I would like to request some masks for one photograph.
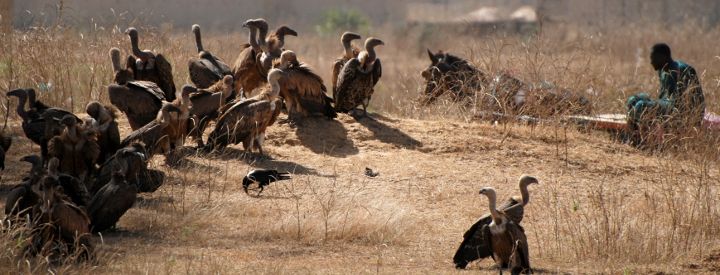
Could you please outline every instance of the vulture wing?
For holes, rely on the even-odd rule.
[[[199,88],[207,88],[211,86],[218,81],[223,77],[223,73],[208,59],[201,58],[197,59],[190,60],[188,64],[189,68],[189,73],[192,83]]]
[[[465,268],[466,265],[474,260],[481,259],[492,256],[491,233],[489,228],[489,224],[491,219],[488,215],[485,219],[481,219],[478,223],[474,224],[465,234],[463,241],[453,257],[453,261],[456,265],[457,268]]]
[[[160,80],[158,84],[163,92],[167,101],[175,101],[175,96],[176,90],[173,78],[172,71],[172,67],[168,60],[161,54],[157,54],[155,57],[155,64],[159,79]]]
[[[515,198],[514,197],[509,199],[502,204],[497,209],[502,212],[512,221],[519,225],[523,218],[524,214],[524,206],[521,199]]]
[[[337,85],[339,74],[347,60],[340,58],[335,61],[333,65],[332,78],[332,83],[333,99],[337,99]]]
[[[366,95],[370,94],[373,87],[372,76],[370,73],[362,72],[360,63],[357,58],[353,58],[345,64],[339,76],[337,88],[337,97],[335,100],[335,109],[340,112],[348,112],[364,102]]]
[[[325,115],[330,118],[334,118],[337,116],[331,104],[333,100],[326,95],[327,90],[321,78],[305,65],[295,66],[284,71],[286,76],[280,79],[280,84],[282,88],[280,94],[286,101],[295,102],[307,114],[313,114],[320,113]]]
[[[138,141],[145,144],[147,153],[148,153],[149,157],[156,152],[156,148],[164,139],[168,139],[164,132],[164,127],[156,121],[151,121],[151,122],[140,128],[134,131],[124,138],[121,143],[121,147],[125,147],[129,145],[133,142]]]
[[[254,132],[261,128],[266,127],[273,121],[279,112],[280,106],[277,105],[277,100],[273,102],[266,100],[248,99],[235,104],[226,111],[220,118],[215,128],[208,138],[209,143],[222,146],[230,144],[237,144],[245,140]],[[272,106],[274,102],[276,106]]]
[[[136,70],[137,59],[133,55],[129,55],[127,58],[126,63],[126,69],[131,71],[133,74],[133,78],[136,79],[140,79],[140,74],[139,76],[138,70]]]
[[[261,71],[258,61],[258,53],[252,49],[249,44],[246,44],[241,47],[242,51],[237,58],[232,69],[232,74],[234,78],[234,89],[237,94],[242,90],[244,94],[243,96],[247,98],[253,91],[267,81],[265,76],[259,72]]]
[[[66,196],[68,196],[75,205],[82,206],[86,206],[90,200],[90,196],[88,192],[87,187],[78,179],[70,175],[62,174],[58,177],[60,185],[63,189]]]
[[[380,79],[382,75],[382,67],[380,59],[379,58],[375,60],[371,73],[373,78],[373,87],[375,86]]]
[[[108,86],[109,98],[112,104],[127,116],[132,129],[137,130],[151,121],[154,120],[161,107],[164,95],[160,89],[155,83],[147,81],[133,81],[124,86],[112,84]]]

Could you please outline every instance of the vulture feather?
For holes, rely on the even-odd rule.
[[[361,36],[358,34],[350,32],[345,32],[341,37],[341,43],[343,47],[344,51],[342,56],[336,59],[333,64],[332,79],[332,83],[333,99],[337,98],[337,81],[339,74],[346,62],[352,59],[357,57],[360,51],[356,47],[351,44],[352,40],[361,39]]]
[[[157,84],[163,92],[164,98],[170,101],[175,100],[175,96],[176,90],[172,73],[172,67],[169,61],[161,54],[153,52],[149,50],[140,50],[138,43],[139,43],[138,32],[135,28],[127,28],[126,33],[130,38],[133,55],[128,58],[127,68],[133,68],[134,80],[140,80],[153,82]]]
[[[164,104],[153,121],[138,129],[132,132],[121,141],[121,147],[126,147],[135,142],[139,142],[145,144],[148,158],[157,153],[161,153],[162,154],[170,152],[170,138],[166,130],[171,123],[178,123],[173,121],[173,117],[177,117],[181,112],[181,110],[172,104]]]
[[[262,69],[259,60],[260,57],[263,52],[265,37],[268,31],[268,23],[263,19],[255,19],[244,22],[243,27],[248,28],[250,32],[249,37],[249,44],[245,44],[241,45],[241,51],[236,59],[232,70],[232,74],[234,78],[234,89],[235,93],[242,93],[242,97],[247,98],[251,95],[254,90],[262,86],[266,81],[265,75],[261,73]],[[263,41],[262,43],[258,41]]]
[[[66,115],[61,121],[66,127],[61,134],[52,138],[48,144],[49,157],[58,159],[60,164],[59,168],[60,172],[65,173],[78,178],[82,181],[88,179],[89,173],[94,172],[96,162],[100,154],[100,148],[96,141],[95,133],[87,128],[87,125],[78,125],[74,116]]]
[[[374,47],[385,44],[381,40],[374,38],[368,38],[365,43],[365,51],[361,52],[357,58],[353,58],[346,62],[339,75],[337,81],[337,91],[335,101],[335,107],[336,111],[346,113],[354,110],[357,106],[362,105],[365,114],[374,91],[374,87],[382,76],[382,68],[380,60],[376,56]]]
[[[113,173],[111,181],[100,189],[94,196],[88,206],[88,213],[91,221],[90,228],[93,233],[104,231],[114,226],[117,222],[133,205],[137,197],[137,187],[133,184],[127,182],[125,176],[125,171],[117,171]]]
[[[215,120],[219,115],[219,111],[221,107],[227,104],[233,92],[233,80],[232,76],[226,75],[223,79],[207,89],[200,89],[190,94],[191,107],[190,110],[190,116],[192,119],[188,120],[188,125],[189,135],[193,137],[200,147],[204,146],[202,136],[209,122]]]
[[[198,52],[198,58],[190,60],[188,64],[190,77],[194,85],[199,88],[207,88],[219,81],[223,79],[224,76],[228,75],[232,75],[231,69],[221,60],[203,48],[201,34],[200,26],[196,24],[192,26],[192,30],[195,36],[197,50]]]
[[[528,273],[532,273],[529,258],[529,252],[527,238],[522,227],[503,212],[496,209],[496,197],[495,190],[489,187],[481,188],[479,193],[487,196],[489,203],[489,208],[491,216],[491,220],[490,224],[484,225],[481,231],[485,234],[489,231],[489,239],[485,240],[486,246],[490,247],[494,259],[501,273],[503,268],[509,268],[512,274]]]
[[[95,120],[94,121],[93,125],[88,125],[98,134],[97,143],[100,148],[100,153],[97,162],[101,164],[105,162],[105,160],[114,154],[120,147],[120,135],[117,121],[116,120],[116,113],[114,107],[103,105],[96,101],[91,101],[86,107],[86,113]]]
[[[301,117],[319,114],[323,115],[331,119],[337,117],[337,115],[331,104],[333,100],[326,95],[327,91],[322,79],[307,66],[299,62],[294,52],[290,51],[284,51],[281,56],[277,69],[281,70],[284,76],[279,80],[280,90],[280,95],[285,101],[285,105],[288,110],[290,120],[295,120]]]

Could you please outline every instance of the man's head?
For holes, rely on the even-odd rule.
[[[651,64],[655,70],[659,70],[665,67],[669,63],[673,61],[672,59],[670,47],[664,43],[659,43],[654,45],[651,49],[651,53],[650,57],[651,61]]]

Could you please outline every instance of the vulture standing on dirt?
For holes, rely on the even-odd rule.
[[[258,185],[259,189],[258,196],[263,191],[265,186],[269,185],[270,183],[278,181],[283,180],[291,179],[291,175],[286,172],[281,173],[276,170],[255,169],[251,171],[244,177],[242,182],[245,193],[248,193],[248,189],[250,185],[254,183]]]
[[[268,76],[268,81],[270,84],[270,88],[265,88],[260,94],[245,100],[236,103],[227,109],[221,116],[208,138],[208,143],[205,147],[207,151],[224,149],[228,144],[237,144],[242,142],[246,152],[251,152],[255,148],[263,156],[262,146],[265,136],[265,130],[275,122],[280,112],[282,102],[279,97],[280,89],[280,85],[279,80],[283,77],[284,73],[277,69],[272,69]]]
[[[263,19],[252,19],[245,22],[242,26],[249,29],[249,44],[245,44],[241,45],[242,51],[236,59],[232,71],[234,79],[234,89],[235,93],[242,93],[242,97],[248,98],[256,88],[260,88],[266,80],[261,71],[261,67],[259,59],[263,51],[259,42],[261,39],[263,42],[268,31],[268,23]],[[258,30],[260,33],[258,38]]]
[[[483,231],[485,226],[489,225],[492,221],[491,213],[484,215],[464,233],[462,242],[454,256],[453,260],[457,268],[465,268],[467,264],[475,260],[492,256],[491,246],[487,246],[487,235]],[[501,212],[517,225],[521,224],[524,214],[524,206],[528,204],[530,199],[528,188],[529,184],[539,184],[538,180],[530,176],[522,176],[519,181],[519,188],[522,196],[514,196],[510,198],[497,208]]]
[[[41,146],[41,154],[43,161],[47,161],[48,147],[49,140],[62,132],[64,126],[58,122],[67,115],[73,116],[78,123],[82,121],[71,113],[67,111],[58,108],[50,107],[36,100],[34,89],[17,89],[8,92],[6,96],[14,96],[18,98],[17,114],[22,118],[22,127],[25,134],[31,141]],[[30,107],[26,112],[25,108],[26,102]],[[28,97],[30,101],[28,104]]]
[[[120,64],[120,50],[116,48],[111,48],[110,53],[115,75],[113,80],[117,83],[108,86],[108,94],[111,103],[127,116],[128,121],[132,130],[137,130],[155,119],[156,116],[166,98],[164,93],[156,83],[148,81],[136,81],[133,74],[132,69],[123,69]]]
[[[128,146],[120,149],[107,161],[101,167],[94,183],[91,193],[94,194],[111,180],[114,171],[122,170],[125,171],[124,178],[131,184],[137,186],[139,192],[153,192],[162,185],[165,177],[164,172],[152,169],[148,169],[148,159],[145,148],[141,143],[133,143]]]
[[[48,144],[49,157],[59,159],[60,163],[59,168],[61,172],[74,176],[84,182],[88,177],[90,172],[94,172],[96,162],[100,154],[100,148],[96,141],[94,134],[86,128],[88,125],[78,125],[73,116],[67,115],[60,121],[67,127],[60,135],[52,138]]]
[[[79,252],[83,258],[90,258],[93,249],[89,227],[90,220],[84,210],[71,202],[68,199],[63,193],[63,188],[58,182],[58,174],[49,168],[48,175],[43,178],[33,191],[37,193],[40,198],[40,206],[34,208],[34,215],[40,218],[35,225],[30,243],[30,248],[26,249],[32,256],[40,252],[44,256],[58,256],[56,255],[47,255],[54,252],[52,246],[48,243],[59,242],[70,248],[70,252]],[[57,165],[57,159],[51,159],[49,166]]]
[[[480,230],[485,238],[485,245],[491,250],[493,258],[497,264],[501,274],[503,268],[509,268],[512,274],[531,273],[528,244],[524,230],[520,225],[516,223],[504,212],[496,209],[496,194],[494,189],[490,187],[486,187],[481,189],[479,193],[487,196],[489,203],[489,209],[492,220],[490,224],[484,225]]]
[[[6,197],[5,214],[8,218],[12,216],[22,217],[26,213],[31,214],[27,211],[39,202],[39,198],[36,193],[32,191],[32,186],[36,184],[43,177],[43,172],[42,161],[39,156],[33,155],[22,157],[21,160],[30,163],[32,167],[27,177],[24,178],[22,182],[11,189]]]
[[[322,79],[307,66],[299,62],[294,52],[290,51],[284,51],[276,68],[282,71],[282,78],[279,79],[280,95],[285,101],[285,105],[288,111],[288,117],[291,122],[297,122],[302,117],[320,114],[332,119],[338,116],[331,104],[333,100],[326,95],[326,87],[323,83]]]
[[[170,138],[167,129],[172,123],[178,123],[177,118],[181,112],[181,110],[172,104],[164,104],[158,113],[156,119],[142,127],[132,132],[121,141],[121,146],[126,147],[135,142],[139,142],[145,145],[148,158],[157,153],[169,153],[171,148]]]
[[[220,108],[228,103],[233,93],[233,77],[227,74],[223,79],[206,89],[200,89],[191,93],[189,98],[191,102],[190,115],[191,119],[188,122],[189,135],[193,137],[197,143],[199,148],[204,146],[202,136],[209,122],[215,120],[219,115]]]
[[[198,54],[198,59],[191,59],[188,64],[189,68],[189,72],[191,80],[196,87],[203,89],[211,86],[222,79],[227,75],[232,75],[231,69],[223,61],[204,49],[202,43],[200,26],[196,24],[191,27],[195,37]]]
[[[133,205],[137,197],[137,187],[133,184],[127,182],[125,176],[125,171],[120,170],[113,172],[111,181],[100,189],[94,196],[88,206],[88,213],[91,221],[90,228],[93,233],[104,231],[114,226],[117,222]]]
[[[350,32],[345,32],[341,37],[341,43],[343,47],[344,51],[343,55],[339,58],[334,61],[332,75],[333,98],[337,98],[337,81],[339,74],[346,62],[358,56],[360,50],[351,44],[352,40],[361,39],[361,36],[358,34]]]
[[[116,116],[115,109],[109,106],[106,106],[96,101],[91,101],[86,107],[86,112],[94,120],[92,125],[88,125],[98,134],[97,143],[100,148],[100,153],[97,160],[97,163],[103,164],[106,159],[113,155],[120,147],[120,135],[117,121],[116,120]]]
[[[367,108],[374,91],[374,87],[381,77],[382,73],[381,62],[376,56],[375,47],[379,45],[384,45],[383,41],[370,37],[365,42],[365,50],[360,53],[357,58],[353,58],[346,62],[339,75],[337,81],[337,91],[335,101],[335,107],[336,111],[346,113],[353,111],[359,105],[363,105],[364,114],[367,115]]]
[[[134,28],[131,27],[126,30],[126,34],[130,36],[133,55],[129,57],[126,66],[128,68],[133,68],[134,78],[136,80],[150,81],[156,83],[164,93],[165,100],[171,101],[175,100],[175,96],[176,90],[172,73],[172,67],[168,60],[163,55],[158,53],[156,54],[149,50],[140,50],[138,43],[138,31]]]

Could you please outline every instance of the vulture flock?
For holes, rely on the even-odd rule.
[[[302,127],[302,121],[309,117],[337,118],[337,113],[346,113],[358,117],[367,116],[367,108],[382,74],[382,65],[375,50],[385,42],[373,37],[367,38],[362,47],[354,46],[352,41],[362,39],[358,33],[346,32],[339,38],[344,51],[332,65],[332,98],[320,77],[292,51],[285,48],[285,37],[299,35],[292,29],[284,25],[271,32],[265,19],[251,19],[242,24],[249,32],[249,43],[241,45],[236,61],[230,66],[203,46],[200,26],[192,25],[198,56],[188,61],[190,83],[176,89],[169,60],[160,53],[140,48],[140,32],[133,27],[125,30],[131,44],[123,66],[121,49],[110,48],[109,55],[113,70],[112,80],[107,89],[110,105],[94,101],[87,104],[85,114],[80,116],[39,101],[33,88],[8,91],[7,96],[17,98],[16,112],[22,120],[22,128],[27,138],[41,147],[39,155],[29,155],[20,159],[32,165],[29,172],[9,193],[5,206],[6,224],[23,224],[32,231],[23,248],[24,257],[38,256],[58,261],[72,254],[86,260],[92,257],[95,234],[113,229],[119,220],[134,204],[140,192],[155,192],[162,184],[166,175],[162,171],[149,169],[147,164],[155,154],[163,154],[170,163],[188,136],[192,138],[201,152],[221,151],[229,145],[242,143],[245,153],[257,152],[262,156],[266,129],[274,125],[280,113],[285,111],[291,127]],[[509,74],[503,74],[492,79],[463,59],[449,54],[428,52],[432,63],[421,75],[427,80],[425,104],[430,104],[447,91],[455,101],[476,97],[469,91],[489,88],[494,99],[490,101],[498,110],[507,111],[507,106],[525,111],[532,103],[562,101],[573,106],[586,107],[586,101],[560,89],[539,89],[526,84]],[[479,191],[489,199],[489,212],[468,230],[454,258],[456,267],[463,268],[472,261],[492,256],[500,268],[510,268],[513,273],[530,271],[527,239],[520,224],[524,207],[529,201],[527,185],[538,182],[534,177],[524,176],[520,181],[521,197],[514,197],[497,207],[495,190],[488,187]],[[255,184],[259,194],[272,182],[289,179],[292,175],[272,170],[251,170],[241,182],[246,193]],[[4,169],[5,152],[10,149],[11,141],[4,128],[0,133],[0,169]],[[132,132],[121,138],[117,120],[120,113],[125,115]]]

